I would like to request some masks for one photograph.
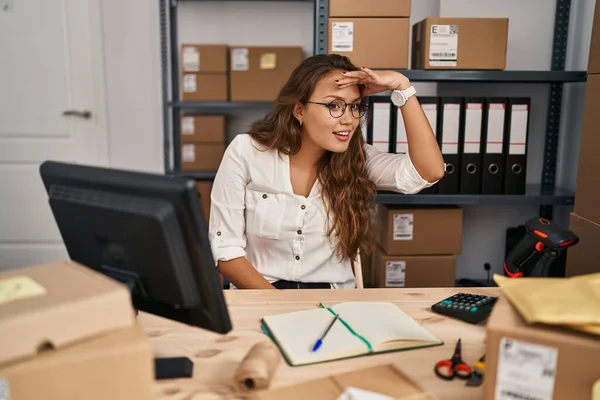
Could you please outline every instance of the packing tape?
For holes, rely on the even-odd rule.
[[[249,351],[239,365],[234,374],[234,383],[238,391],[245,392],[264,389],[268,388],[278,365],[281,359],[281,355],[278,348],[270,341],[264,341],[255,344]]]

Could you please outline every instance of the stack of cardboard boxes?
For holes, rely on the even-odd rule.
[[[570,230],[580,237],[580,242],[568,250],[566,265],[566,276],[572,276],[600,272],[600,264],[595,261],[598,255],[597,249],[600,245],[600,187],[597,174],[600,169],[600,136],[597,129],[600,124],[600,115],[598,111],[600,107],[600,6],[596,6],[591,39],[586,87],[578,163],[578,167],[574,209],[570,216]]]
[[[375,226],[375,248],[371,258],[371,271],[365,273],[371,286],[383,288],[388,287],[455,287],[455,274],[456,256],[462,252],[462,236],[463,216],[462,209],[454,206],[446,207],[395,207],[378,205]]]
[[[223,44],[183,44],[181,48],[181,97],[183,101],[217,101],[222,102],[233,101],[238,102],[273,101],[293,71],[304,59],[304,54],[302,48],[298,46],[237,46],[233,47]]]
[[[404,69],[408,68],[408,59],[409,49],[411,0],[372,0],[368,1],[360,0],[329,0],[328,52],[348,56],[356,66],[366,66],[370,68]]]

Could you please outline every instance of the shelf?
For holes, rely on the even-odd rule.
[[[416,82],[480,82],[484,83],[507,82],[530,83],[555,83],[578,82],[585,82],[587,77],[587,71],[523,71],[511,70],[489,71],[455,70],[407,70],[397,70],[406,75],[411,81]]]
[[[264,111],[272,105],[272,102],[180,102],[174,104],[174,108],[178,108],[182,111],[193,111],[194,113],[209,114],[228,114],[237,113],[240,109],[247,110],[253,110]]]
[[[574,193],[561,189],[557,189],[554,194],[541,194],[540,185],[528,185],[524,195],[483,195],[461,194],[426,194],[406,195],[390,192],[380,192],[377,197],[377,204],[399,205],[403,204],[426,205],[440,205],[444,204],[453,205],[455,204],[460,205],[574,205]]]
[[[391,192],[379,192],[376,200],[377,204],[398,205],[495,205],[564,205],[568,206],[574,204],[574,193],[557,187],[554,194],[541,194],[541,185],[528,185],[524,195],[485,195],[463,194],[423,194],[407,195]],[[181,171],[179,175],[198,180],[213,180],[216,174],[216,171]]]
[[[512,82],[519,83],[554,83],[585,82],[587,78],[587,71],[512,71],[508,70],[500,71],[432,70],[398,70],[414,82],[451,82],[455,83],[468,82],[494,83],[501,82],[508,83]],[[251,110],[264,111],[271,106],[273,102],[177,102],[172,105],[182,111],[191,111],[195,113],[216,114],[228,114],[235,113],[241,110]]]

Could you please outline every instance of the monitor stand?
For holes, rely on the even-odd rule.
[[[161,357],[154,359],[155,380],[185,378],[191,378],[193,374],[193,363],[189,357]],[[134,294],[146,296],[146,292],[139,275],[130,271],[104,265],[103,264],[102,269],[104,273],[128,287],[132,296],[132,304]],[[134,307],[136,315],[138,315],[138,309]]]

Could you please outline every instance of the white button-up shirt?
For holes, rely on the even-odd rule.
[[[247,134],[239,134],[231,142],[226,150],[212,186],[209,228],[210,241],[215,261],[244,257],[270,282],[281,280],[308,282],[328,282],[335,288],[354,288],[356,284],[351,260],[341,261],[334,251],[334,244],[326,234],[326,212],[322,201],[320,183],[316,182],[308,197],[294,194],[291,183],[289,157],[274,150],[265,150]],[[408,154],[394,154],[381,151],[366,143],[368,178],[376,184],[377,189],[412,194],[432,185],[420,176],[411,161]]]

